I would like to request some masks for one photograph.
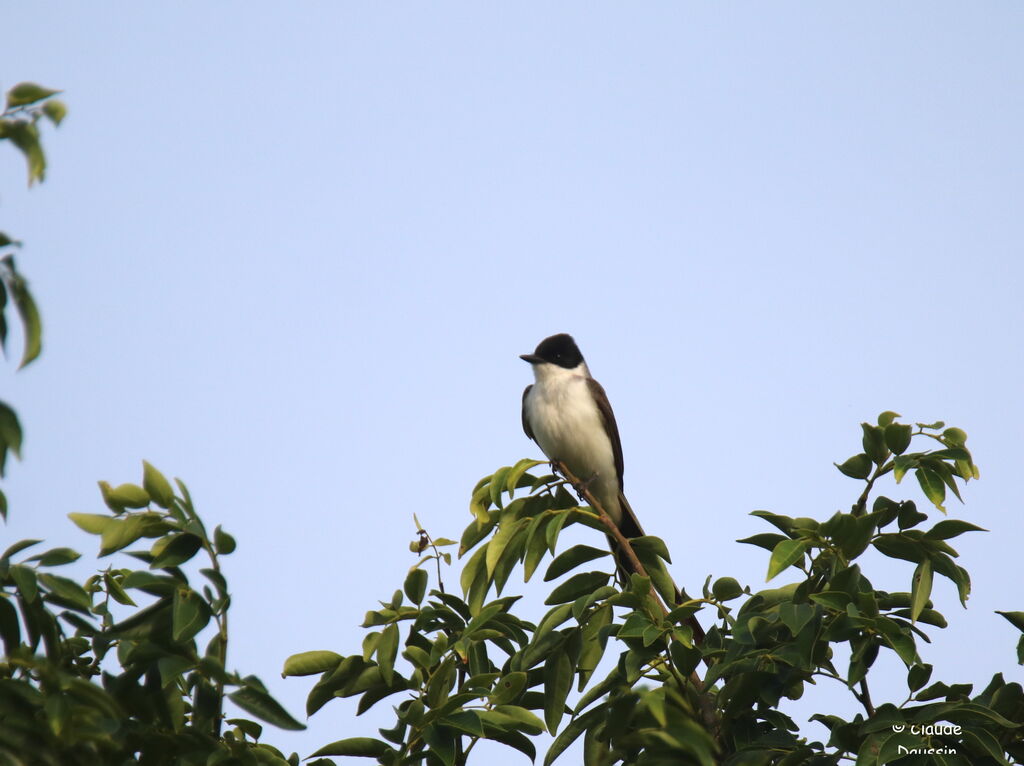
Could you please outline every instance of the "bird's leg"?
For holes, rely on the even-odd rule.
[[[581,500],[585,500],[585,493],[589,492],[591,486],[598,477],[598,472],[596,472],[591,476],[585,480],[573,485],[576,492]]]
[[[589,491],[590,487],[598,477],[599,473],[597,471],[586,480],[580,480],[574,476],[570,477],[565,475],[561,468],[561,462],[553,459],[550,463],[552,472],[557,475],[562,475],[571,485],[576,492],[580,500],[587,500],[584,496],[587,491]]]

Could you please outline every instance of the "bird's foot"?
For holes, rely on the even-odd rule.
[[[596,472],[588,478],[573,485],[577,494],[581,500],[585,500],[584,493],[588,492],[591,486],[598,477],[598,473]]]

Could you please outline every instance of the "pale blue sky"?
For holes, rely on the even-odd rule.
[[[924,651],[938,678],[984,684],[997,669],[1024,681],[1014,661],[1015,630],[992,610],[1024,608],[1019,591],[1021,408],[1022,179],[1024,175],[1024,6],[1017,3],[516,4],[179,3],[160,9],[152,4],[4,3],[4,88],[26,79],[65,89],[69,120],[45,138],[52,169],[44,185],[27,192],[22,161],[10,148],[0,155],[0,228],[27,242],[21,259],[47,323],[44,356],[20,375],[9,364],[0,390],[22,415],[27,443],[6,484],[13,515],[3,534],[96,549],[64,516],[100,506],[95,480],[137,480],[141,458],[187,481],[207,521],[235,532],[241,548],[225,562],[234,593],[232,666],[258,674],[299,715],[310,683],[278,678],[284,657],[307,648],[358,652],[362,614],[400,585],[409,564],[413,511],[433,534],[457,537],[469,521],[468,496],[476,479],[537,450],[519,430],[519,397],[531,374],[518,357],[552,332],[571,331],[615,405],[625,450],[627,491],[646,528],[670,544],[677,578],[694,591],[710,572],[762,587],[765,552],[732,541],[770,528],[745,514],[756,508],[821,518],[854,502],[860,487],[831,466],[859,450],[860,422],[891,408],[916,421],[943,418],[967,431],[983,476],[949,512],[993,530],[957,540],[976,591],[964,613],[947,581],[938,582],[934,598],[953,623]],[[268,731],[267,740],[304,756],[326,741],[374,732],[384,718],[352,719],[349,702],[334,702],[299,735]],[[790,712],[854,711],[843,690],[817,687]],[[912,568],[869,557],[864,566],[878,588],[905,590]],[[903,669],[882,664],[875,699],[904,698]],[[885,493],[920,498],[915,486]],[[525,762],[501,750],[496,763]]]

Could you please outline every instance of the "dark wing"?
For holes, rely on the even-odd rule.
[[[527,415],[526,406],[526,400],[529,393],[533,386],[532,384],[524,389],[522,400],[522,424],[525,434],[532,440],[536,441],[533,433],[530,427]]]
[[[605,427],[611,441],[615,466],[618,475],[620,492],[623,486],[623,457],[620,439],[615,418],[606,394],[602,386],[595,380],[587,377],[587,384],[604,422]]]

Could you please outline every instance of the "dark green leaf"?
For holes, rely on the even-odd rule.
[[[775,547],[780,541],[788,539],[786,536],[775,533],[761,533],[736,541],[739,543],[754,545],[770,551],[774,550]]]
[[[604,572],[589,572],[577,574],[573,576],[553,590],[545,601],[545,605],[554,605],[573,601],[580,596],[587,595],[608,582],[611,575]]]
[[[555,733],[565,711],[565,702],[572,686],[573,674],[574,669],[567,653],[563,651],[557,651],[548,656],[544,666],[544,717],[549,733]]]
[[[934,539],[943,540],[952,538],[969,531],[989,531],[980,527],[965,521],[953,519],[939,521],[931,530],[925,534],[925,539]]]
[[[22,565],[14,565],[10,567],[9,572],[25,601],[30,603],[36,600],[38,593],[38,589],[35,570]]]
[[[908,687],[911,692],[916,692],[928,682],[932,672],[932,666],[929,664],[916,664],[909,668],[907,680]]]
[[[891,452],[896,455],[901,455],[907,448],[910,444],[912,438],[913,430],[912,426],[894,423],[885,426],[884,439],[886,445]]]
[[[20,460],[20,451],[23,436],[20,424],[15,411],[0,401],[0,457],[8,448]],[[0,476],[3,475],[2,462],[0,462]]]
[[[0,597],[0,636],[3,640],[5,651],[5,655],[10,656],[20,644],[21,638],[20,623],[17,611],[11,599]]]
[[[73,606],[88,614],[92,607],[92,599],[78,583],[71,579],[47,573],[38,573],[38,581],[49,589],[51,593],[60,598],[70,606]]]
[[[515,671],[506,674],[499,679],[495,685],[489,697],[489,702],[493,705],[498,705],[510,703],[516,699],[525,687],[528,677],[526,673],[521,671]]]
[[[226,532],[219,525],[215,528],[214,537],[214,546],[218,554],[223,555],[230,555],[236,548],[236,542],[232,535]]]
[[[1024,612],[1018,611],[1012,611],[1010,612],[997,610],[996,613],[1001,615],[1019,630],[1024,632]]]
[[[589,561],[609,555],[608,551],[585,545],[576,545],[559,554],[549,565],[544,577],[545,582],[553,580],[580,565]]]
[[[862,423],[863,436],[862,437],[862,444],[865,453],[875,464],[880,465],[886,460],[889,455],[889,451],[885,444],[883,428],[877,426],[873,426],[867,423]]]
[[[233,702],[246,712],[278,727],[287,730],[302,730],[307,727],[297,721],[275,700],[267,692],[252,685],[247,685],[228,695]],[[328,755],[328,753],[319,752],[313,755]]]
[[[179,566],[192,558],[202,548],[202,540],[196,535],[189,533],[181,533],[176,535],[166,536],[158,539],[150,551],[154,558],[150,564],[151,569],[161,569]]]
[[[715,598],[720,601],[728,601],[739,597],[744,592],[737,580],[731,577],[721,577],[712,586],[712,592]]]
[[[0,560],[6,560],[23,550],[38,544],[43,541],[36,539],[24,539],[9,546],[0,557]]]
[[[326,745],[308,757],[313,758],[319,756],[351,756],[357,758],[379,758],[391,750],[387,742],[365,736],[353,736],[346,739],[341,739]]]
[[[23,277],[18,275],[9,282],[9,286],[12,300],[21,320],[24,334],[24,345],[22,358],[19,364],[19,369],[23,368],[39,356],[42,342],[42,327],[40,313]],[[38,178],[42,178],[40,169]]]
[[[544,766],[548,766],[576,740],[583,733],[590,730],[604,720],[607,713],[606,705],[602,704],[573,719],[552,742],[543,762]]]
[[[403,587],[405,593],[412,603],[419,605],[421,604],[425,594],[428,581],[428,576],[427,572],[417,567],[411,570],[406,577]]]
[[[174,641],[185,642],[191,640],[197,633],[205,627],[209,620],[210,614],[208,606],[196,592],[188,588],[180,588],[175,591],[172,614],[173,636]]]
[[[861,453],[851,457],[841,464],[835,464],[839,471],[845,475],[857,479],[867,479],[872,470],[872,462],[867,454]]]

